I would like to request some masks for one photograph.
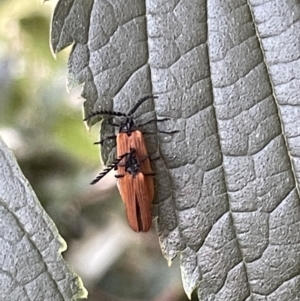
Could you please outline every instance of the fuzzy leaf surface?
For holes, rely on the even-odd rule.
[[[62,257],[60,253],[66,249],[66,244],[59,234],[55,226],[40,204],[30,185],[22,173],[12,153],[0,138],[0,251],[0,282],[1,300],[9,300],[13,301],[20,300],[25,301],[40,300],[63,301],[77,300],[86,296],[86,291],[77,275],[71,272]]]
[[[138,119],[146,120],[152,116],[169,117],[169,121],[149,126],[150,131],[157,131],[157,138],[153,135],[145,136],[150,155],[160,153],[161,159],[154,162],[157,194],[153,211],[158,217],[158,229],[163,254],[169,261],[180,255],[184,288],[189,296],[196,289],[200,300],[269,300],[300,300],[299,282],[300,278],[299,256],[300,252],[299,210],[300,134],[299,84],[300,76],[300,3],[296,0],[229,0],[145,1],[60,0],[54,14],[52,28],[52,46],[55,53],[73,43],[69,64],[69,86],[84,83],[83,91],[85,115],[97,108],[127,111],[142,95],[156,94],[159,98],[142,106],[137,113]],[[108,141],[102,149],[102,156],[105,163],[113,159],[112,144]],[[109,136],[114,131],[104,121],[100,134]],[[160,131],[180,131],[167,135]]]

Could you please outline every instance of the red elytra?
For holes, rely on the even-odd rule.
[[[152,224],[151,205],[154,193],[153,178],[154,174],[152,171],[145,173],[141,172],[141,163],[144,161],[149,160],[147,156],[143,160],[139,161],[137,155],[137,150],[133,148],[130,148],[130,152],[126,154],[122,160],[117,165],[118,173],[116,176],[119,180],[119,190],[126,208],[126,212],[128,223],[133,230],[137,232],[141,231],[146,232],[150,230]],[[149,179],[152,183],[153,191],[149,191]]]
[[[144,139],[142,133],[137,130],[132,132],[130,136],[127,135],[127,133],[119,133],[116,138],[117,144],[117,153],[118,157],[120,157],[131,149],[136,149],[136,156],[139,163],[141,172],[145,174],[153,173],[151,166]],[[145,182],[147,189],[150,201],[152,203],[154,196],[154,177],[146,177]]]

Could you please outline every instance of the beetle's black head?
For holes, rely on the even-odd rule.
[[[119,131],[121,133],[126,133],[130,136],[133,131],[137,130],[137,127],[132,117],[131,116],[127,116],[124,121],[123,120],[120,124]]]

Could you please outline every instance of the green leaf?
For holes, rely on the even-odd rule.
[[[1,262],[0,281],[1,298],[7,300],[75,300],[86,297],[86,291],[77,275],[70,271],[60,253],[66,249],[66,244],[59,234],[53,222],[44,211],[30,185],[24,177],[13,155],[0,138],[0,225],[0,241],[1,249],[0,254]]]
[[[180,254],[184,288],[189,297],[196,289],[200,300],[296,300],[300,298],[299,283],[299,269],[300,239],[299,180],[300,162],[299,85],[300,31],[299,26],[300,2],[292,0],[278,1],[257,0],[223,1],[126,1],[64,1],[60,0],[53,17],[51,42],[55,53],[73,43],[69,61],[69,86],[84,83],[85,114],[96,108],[126,111],[143,95],[156,94],[159,98],[142,106],[137,114],[141,119],[155,113],[159,117],[170,117],[169,121],[157,125],[159,130],[168,131],[179,130],[179,133],[166,135],[158,131],[157,136],[146,137],[150,155],[158,151],[162,159],[154,162],[157,192],[154,209],[158,217],[158,229],[163,254],[170,261]],[[105,145],[101,152],[105,163],[111,153],[111,146]],[[102,134],[111,129],[103,125]],[[150,129],[157,130],[154,124]]]

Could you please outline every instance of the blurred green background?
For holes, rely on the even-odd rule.
[[[63,255],[82,279],[89,292],[89,300],[128,300],[183,301],[187,300],[182,288],[178,263],[169,268],[161,253],[155,229],[146,234],[136,234],[127,226],[123,204],[116,189],[113,173],[94,186],[88,184],[101,170],[98,147],[92,144],[98,139],[98,125],[94,126],[91,131],[87,131],[82,120],[82,104],[84,100],[80,97],[81,87],[76,88],[68,94],[66,88],[67,62],[70,48],[58,54],[56,60],[51,53],[49,42],[49,31],[52,13],[57,1],[50,1],[43,4],[37,0],[26,1],[8,0],[0,1],[0,134],[6,143],[14,152],[23,171],[33,188],[43,206],[54,221],[68,245],[68,249]]]

